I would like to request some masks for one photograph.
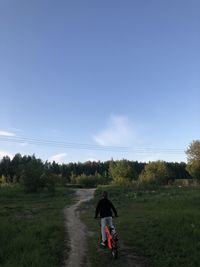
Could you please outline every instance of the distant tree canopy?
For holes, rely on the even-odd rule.
[[[123,159],[124,160],[112,161],[110,162],[109,169],[109,173],[112,178],[114,183],[117,184],[121,184],[128,183],[134,180],[137,180],[139,174],[142,170],[144,168],[144,164],[143,163],[133,162]]]
[[[200,140],[196,140],[191,143],[186,151],[188,164],[187,165],[187,170],[194,179],[199,180],[200,180]]]
[[[36,192],[44,187],[44,185],[42,177],[44,171],[44,167],[42,161],[39,159],[37,159],[33,156],[31,160],[25,165],[20,177],[20,181],[21,183],[24,187],[27,192]]]
[[[142,183],[150,183],[154,184],[163,185],[168,184],[169,180],[173,177],[171,177],[171,173],[168,167],[166,162],[162,161],[157,161],[153,162],[149,162],[148,164],[146,164],[144,169],[140,175],[139,178],[139,182]]]
[[[194,174],[187,165],[187,169],[191,172],[189,174],[186,168],[186,163],[174,163],[168,162],[162,163],[156,163],[148,167],[148,164],[136,161],[130,161],[125,159],[116,161],[112,160],[104,162],[94,162],[88,161],[83,163],[79,162],[77,163],[59,164],[55,162],[44,162],[40,159],[37,159],[33,154],[32,156],[28,155],[23,156],[18,153],[11,160],[7,155],[0,160],[0,185],[12,183],[10,184],[19,183],[29,192],[36,192],[43,189],[51,191],[54,191],[55,185],[60,184],[62,185],[68,183],[82,183],[87,186],[92,185],[104,184],[112,182],[119,184],[126,184],[143,179],[151,180],[153,176],[152,175],[161,170],[167,169],[168,175],[172,180],[177,179],[187,179],[192,177],[189,175],[195,175]],[[198,171],[195,164],[199,162],[198,160],[192,161],[190,163],[192,167],[192,170]]]
[[[186,151],[188,163],[193,162],[195,160],[199,160],[200,162],[200,140],[195,140],[197,141],[194,141],[191,143]]]

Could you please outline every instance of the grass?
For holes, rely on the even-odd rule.
[[[102,188],[109,192],[109,196],[116,207],[120,217],[117,219],[116,223],[120,238],[125,246],[137,250],[138,255],[142,255],[149,261],[149,265],[156,267],[177,267],[196,267],[200,266],[199,260],[200,256],[200,188],[169,188],[157,189],[156,191],[150,190],[138,190],[131,188],[121,188],[109,186]],[[91,219],[93,216],[96,203],[99,198],[102,189],[99,188],[96,192],[95,199],[88,204],[84,206],[85,212],[82,216],[91,231],[95,233],[93,237],[88,237],[89,245],[89,256],[92,266],[98,267],[102,266],[106,267],[111,265],[111,259],[108,254],[102,257],[102,253],[98,250],[97,245],[100,239],[98,233],[100,230],[95,221]],[[112,266],[129,266],[122,256],[117,262],[112,262]]]
[[[65,234],[64,229],[64,221],[63,208],[70,203],[71,197],[70,189],[60,188],[53,194],[47,192],[32,194],[26,194],[19,188],[0,188],[0,267],[7,267],[52,267],[61,266],[63,261],[64,241]]]

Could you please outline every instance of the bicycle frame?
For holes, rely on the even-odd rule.
[[[118,237],[116,233],[116,235],[112,235],[114,234],[110,231],[110,229],[109,225],[105,225],[104,229],[106,236],[106,247],[108,247],[108,248],[111,252],[113,258],[116,259],[118,258]],[[101,223],[100,224],[101,226]]]
[[[106,224],[105,229],[106,236],[107,238],[108,248],[112,250],[112,236],[110,232],[109,228]]]
[[[118,243],[117,245],[118,238],[116,239],[112,234],[110,231],[110,229],[108,225],[105,226],[105,231],[107,239],[107,246],[111,251],[112,256],[115,260],[118,256]]]

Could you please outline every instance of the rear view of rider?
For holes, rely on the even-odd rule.
[[[117,218],[118,216],[117,211],[112,203],[108,198],[108,194],[105,190],[102,195],[102,199],[100,200],[99,201],[96,207],[95,218],[99,217],[98,216],[98,214],[100,214],[101,222],[101,230],[102,240],[101,245],[105,247],[106,246],[105,241],[106,243],[106,235],[105,230],[104,230],[106,225],[110,226],[110,227],[114,233],[115,231],[115,229],[112,220],[112,210]]]

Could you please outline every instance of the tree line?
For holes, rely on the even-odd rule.
[[[126,184],[138,181],[145,183],[146,182],[151,182],[168,183],[176,179],[190,179],[192,178],[187,169],[187,164],[183,162],[180,163],[176,162],[165,162],[159,161],[150,163],[146,163],[135,161],[130,161],[125,159],[116,161],[112,160],[103,162],[88,161],[83,163],[79,162],[77,163],[59,164],[54,161],[53,162],[43,161],[34,155],[30,156],[28,155],[23,156],[18,153],[11,159],[7,156],[3,157],[0,162],[0,185],[9,184],[20,184],[29,192],[34,192],[45,189],[54,192],[56,184],[60,184],[64,185],[69,183],[76,184],[83,184],[86,186],[95,186],[99,184],[107,184],[112,182],[118,184]]]

